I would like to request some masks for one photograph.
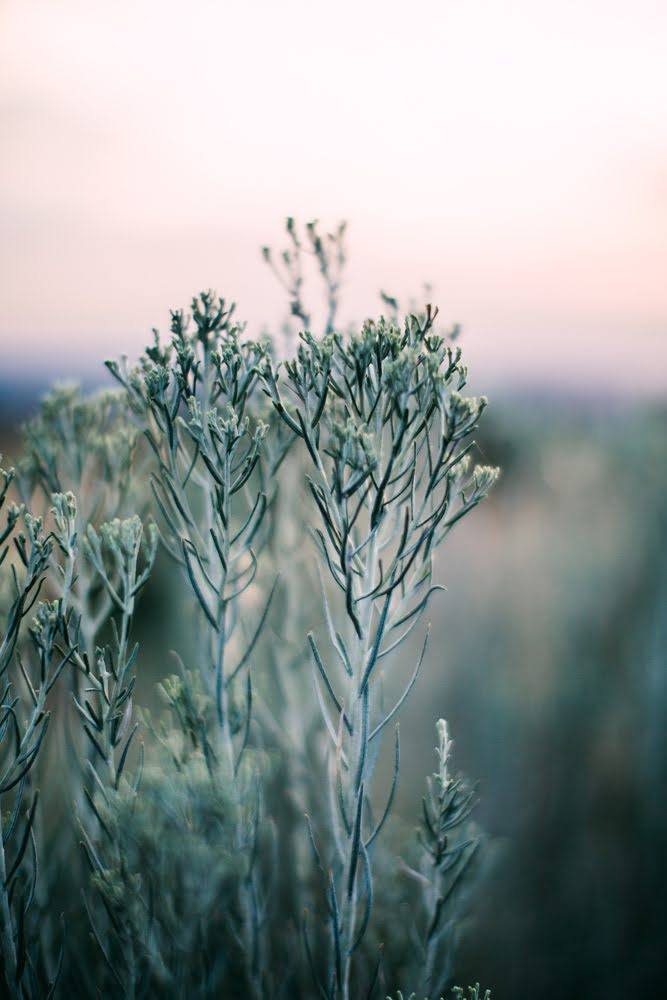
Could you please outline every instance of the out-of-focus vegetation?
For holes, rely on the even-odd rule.
[[[495,421],[479,439],[485,455],[503,466],[504,476],[466,539],[455,537],[439,569],[448,590],[436,628],[442,654],[405,714],[412,733],[433,702],[452,724],[460,764],[480,779],[480,820],[490,837],[490,862],[475,901],[475,932],[463,938],[463,968],[495,985],[499,996],[521,996],[527,985],[539,997],[619,997],[659,989],[664,967],[667,808],[665,804],[667,701],[665,676],[667,641],[667,417],[663,407],[617,408],[555,401],[548,403],[495,405]],[[414,753],[414,778],[429,748],[425,733]],[[460,628],[464,613],[475,624]],[[400,803],[410,810],[409,794]]]

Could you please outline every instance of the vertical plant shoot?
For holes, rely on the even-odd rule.
[[[31,781],[49,729],[50,713],[47,702],[49,694],[73,654],[64,600],[38,602],[54,544],[39,518],[35,518],[20,505],[7,505],[8,492],[16,473],[0,469],[0,564],[7,589],[3,595],[0,619],[0,929],[1,954],[0,981],[3,995],[19,998],[41,995],[40,988],[52,988],[57,980],[60,961],[50,966],[39,948],[39,924],[32,918],[39,869],[36,830],[39,793]],[[25,629],[24,624],[32,618],[31,624]]]
[[[453,954],[457,936],[456,905],[459,890],[480,843],[467,822],[475,805],[474,792],[462,777],[453,775],[451,769],[452,744],[445,719],[437,722],[437,769],[427,780],[427,792],[423,799],[422,820],[418,835],[421,855],[418,871],[404,864],[404,869],[421,889],[423,905],[418,935],[420,947],[417,964],[422,971],[423,990],[428,996],[440,993],[451,980],[453,969]]]
[[[366,323],[361,332],[347,339],[331,333],[319,340],[304,332],[295,359],[284,364],[284,374],[266,358],[263,369],[264,387],[278,413],[304,445],[310,457],[312,473],[307,480],[315,517],[313,530],[320,559],[337,599],[329,602],[325,589],[323,614],[328,627],[329,653],[323,651],[313,634],[308,636],[321,711],[330,740],[330,786],[332,847],[327,865],[330,959],[327,981],[318,985],[327,995],[347,999],[362,989],[362,970],[353,978],[353,961],[367,931],[373,908],[373,848],[391,810],[398,775],[399,745],[398,728],[394,738],[394,779],[386,806],[377,819],[373,819],[369,797],[380,740],[414,683],[425,653],[428,632],[414,670],[396,704],[388,709],[382,703],[378,678],[382,661],[396,651],[419,624],[432,594],[440,588],[433,581],[433,556],[453,526],[479,503],[496,479],[496,469],[470,465],[471,436],[487,401],[460,395],[467,379],[459,348],[433,329],[436,314],[429,307],[424,316],[408,316],[403,327],[384,321]]]
[[[155,503],[160,514],[164,546],[180,567],[198,612],[199,647],[184,655],[187,667],[194,667],[214,709],[215,724],[208,724],[200,735],[207,750],[211,776],[223,776],[241,812],[233,840],[244,873],[239,906],[239,931],[249,990],[260,993],[260,928],[263,904],[256,866],[261,808],[260,776],[241,767],[250,732],[252,707],[251,665],[269,610],[275,587],[271,587],[261,607],[257,608],[258,549],[265,539],[264,524],[269,504],[260,475],[253,476],[260,460],[268,425],[251,414],[251,398],[258,384],[259,368],[267,359],[268,345],[240,338],[242,330],[232,322],[233,308],[209,292],[192,301],[191,321],[181,312],[172,313],[170,346],[162,348],[156,333],[155,345],[147,350],[139,369],[131,373],[113,362],[108,368],[126,387],[132,407],[145,422],[145,435],[158,463],[151,484]],[[290,438],[269,453],[275,468],[279,465]],[[187,669],[180,680],[188,683]]]

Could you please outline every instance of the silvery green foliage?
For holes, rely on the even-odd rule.
[[[461,777],[455,777],[450,769],[452,744],[445,719],[437,723],[437,769],[427,780],[427,793],[423,800],[422,822],[418,835],[422,854],[417,871],[405,864],[405,870],[421,888],[424,913],[423,924],[418,935],[420,953],[418,963],[423,970],[424,990],[429,993],[441,991],[451,979],[453,951],[456,940],[456,909],[457,893],[478,847],[478,840],[469,828],[468,820],[474,805],[474,792]]]
[[[43,399],[37,413],[24,427],[25,456],[18,468],[18,484],[22,497],[33,506],[41,502],[46,514],[55,494],[76,496],[76,517],[73,526],[73,542],[84,535],[89,525],[97,526],[106,521],[143,511],[145,504],[141,459],[137,459],[137,432],[129,420],[126,396],[122,391],[102,391],[86,397],[77,386],[62,386],[55,389]],[[99,587],[94,568],[89,561],[80,561],[74,574],[74,546],[59,542],[59,558],[51,562],[49,569],[52,588],[63,586],[70,606],[80,622],[83,648],[91,658],[101,631],[107,622],[113,606],[107,589]]]
[[[25,456],[20,469],[23,490],[39,486],[49,498],[52,493],[77,489],[82,514],[103,502],[110,518],[119,513],[123,498],[136,484],[131,481],[131,462],[136,440],[136,432],[127,419],[127,406],[124,394],[117,391],[102,391],[86,397],[76,385],[57,387],[43,399],[37,413],[24,427]]]
[[[326,306],[325,333],[333,333],[339,306],[341,281],[347,258],[345,241],[346,223],[340,223],[334,231],[323,236],[320,232],[316,220],[305,224],[305,232],[302,236],[294,219],[288,216],[285,229],[290,244],[277,257],[269,246],[262,247],[262,255],[288,296],[290,316],[299,321],[300,328],[313,329],[311,313],[304,301],[304,258],[308,254],[314,258],[324,286]]]
[[[111,598],[115,613],[112,621],[113,643],[97,648],[92,660],[85,654],[76,656],[76,662],[83,675],[85,699],[73,698],[85,732],[91,744],[96,762],[90,765],[99,778],[98,769],[103,768],[104,780],[118,787],[135,729],[130,729],[132,713],[132,697],[135,681],[133,670],[139,647],[130,643],[130,629],[138,595],[148,580],[157,551],[157,532],[154,525],[149,525],[147,535],[137,515],[124,520],[116,519],[101,526],[99,532],[89,524],[84,546],[85,554]]]
[[[346,340],[332,333],[319,340],[304,332],[295,358],[281,369],[266,358],[261,369],[265,390],[288,428],[303,441],[314,468],[308,483],[315,517],[314,534],[322,564],[338,597],[331,604],[324,593],[324,613],[331,653],[324,654],[312,633],[309,638],[322,717],[330,738],[329,773],[330,813],[327,833],[312,841],[322,871],[328,911],[330,961],[324,982],[312,962],[317,986],[327,996],[347,998],[369,985],[353,977],[353,960],[363,941],[373,912],[373,847],[390,813],[400,764],[398,730],[394,742],[394,779],[384,811],[374,821],[368,798],[381,737],[415,682],[424,654],[426,642],[401,697],[390,709],[383,705],[377,680],[381,660],[395,652],[416,627],[437,585],[432,583],[433,555],[453,526],[482,500],[497,476],[497,469],[470,466],[470,437],[487,401],[460,395],[467,378],[460,351],[434,329],[435,313],[429,308],[423,317],[409,316],[402,327],[385,321],[370,322]],[[304,925],[305,948],[310,956],[309,928]]]
[[[108,362],[110,370],[126,387],[134,409],[146,423],[145,434],[159,464],[150,484],[162,518],[162,539],[170,554],[181,567],[201,613],[204,639],[197,666],[216,708],[221,743],[230,773],[237,769],[239,751],[235,747],[230,699],[234,682],[241,678],[254,646],[253,640],[233,666],[229,661],[231,643],[237,633],[240,602],[255,580],[258,563],[252,543],[260,534],[267,507],[267,495],[256,489],[249,500],[246,488],[258,462],[267,426],[260,420],[250,421],[245,409],[257,379],[257,363],[266,355],[266,345],[240,340],[240,329],[232,324],[230,310],[212,294],[205,293],[193,302],[193,333],[183,312],[172,313],[172,343],[163,350],[156,335],[155,347],[147,349],[141,368],[128,373],[115,363]],[[257,637],[268,607],[260,617]]]
[[[53,551],[45,570],[45,586],[51,595],[60,597],[61,608],[74,628],[78,663],[96,664],[98,645],[107,632],[115,603],[91,559],[81,557],[82,544],[89,530],[136,512],[144,513],[146,502],[141,449],[137,449],[137,431],[130,421],[126,394],[122,390],[100,391],[87,396],[76,386],[59,386],[46,396],[24,428],[25,455],[18,463],[16,485],[18,494],[52,526]],[[89,769],[94,763],[96,749],[73,712],[60,709],[54,744],[64,737],[66,756],[62,761],[57,751],[46,755],[41,765],[42,809],[53,825],[48,834],[48,849],[41,858],[40,890],[37,895],[44,954],[61,935],[56,916],[48,907],[48,901],[64,891],[64,872],[71,870],[74,833],[70,819],[73,809],[83,817],[90,808],[86,798],[91,790]],[[85,669],[70,669],[64,681],[74,705],[92,700]],[[72,794],[62,795],[66,784]]]
[[[454,987],[453,993],[456,1000],[491,1000],[491,990],[487,989],[482,993],[479,983],[476,984],[467,988],[467,991],[460,987]]]
[[[491,1000],[491,991],[487,989],[482,992],[479,983],[469,987],[465,990],[460,987],[453,987],[451,993],[452,1000]],[[410,993],[405,999],[406,1000],[417,1000],[417,993]],[[396,992],[396,1000],[404,1000],[403,993],[400,990]],[[393,1000],[390,996],[386,1000]],[[440,1000],[445,1000],[441,996]]]
[[[167,678],[160,687],[170,715],[148,731],[152,750],[146,767],[142,744],[137,763],[130,767],[131,748],[139,723],[132,718],[138,646],[129,639],[136,598],[146,584],[156,555],[157,533],[152,524],[146,532],[137,516],[88,529],[83,550],[113,600],[112,643],[97,649],[93,663],[78,654],[73,658],[84,679],[84,703],[75,702],[81,725],[94,751],[87,765],[90,778],[78,819],[82,844],[90,870],[90,891],[83,891],[87,918],[100,961],[79,961],[78,976],[84,995],[159,995],[210,994],[243,971],[235,967],[237,948],[228,938],[234,917],[229,904],[242,890],[238,864],[238,830],[251,837],[254,806],[237,794],[240,785],[231,783],[226,769],[216,766],[217,713],[198,673]]]
[[[50,714],[48,702],[50,692],[72,656],[67,611],[60,600],[38,602],[52,550],[53,543],[40,518],[33,517],[22,505],[6,505],[15,470],[0,470],[0,566],[8,581],[8,598],[0,622],[0,938],[2,945],[0,976],[3,996],[26,997],[46,995],[59,977],[57,967],[44,962],[39,945],[40,927],[33,910],[38,876],[38,852],[36,830],[38,819],[38,792],[31,781],[49,728]]]
[[[80,697],[73,695],[75,708],[90,751],[85,762],[88,780],[84,784],[85,804],[81,807],[78,818],[83,847],[90,870],[93,899],[83,894],[92,933],[105,961],[101,976],[92,978],[85,966],[81,971],[91,992],[110,980],[119,985],[127,995],[132,997],[141,974],[144,943],[137,933],[136,912],[145,913],[147,901],[142,894],[140,871],[128,871],[122,827],[117,823],[120,802],[135,808],[143,761],[143,747],[135,774],[128,778],[128,756],[138,725],[133,718],[133,696],[138,648],[129,638],[137,597],[148,580],[157,551],[157,532],[153,524],[145,532],[138,516],[102,524],[98,531],[89,523],[83,546],[85,559],[92,565],[100,583],[112,602],[112,641],[89,657],[85,651],[73,658],[82,678]]]
[[[20,479],[24,498],[40,489],[50,510],[51,535],[19,508],[10,508],[9,534],[24,520],[25,607],[43,578],[56,601],[42,607],[28,639],[39,655],[41,687],[15,652],[15,597],[8,604],[8,666],[19,665],[21,694],[41,699],[43,686],[71,663],[69,744],[79,763],[66,777],[88,872],[71,865],[66,875],[68,941],[61,982],[63,995],[108,996],[378,997],[398,983],[423,983],[426,993],[449,988],[451,883],[463,872],[471,847],[451,833],[464,819],[463,786],[450,779],[446,735],[427,800],[422,852],[409,879],[396,876],[396,845],[387,837],[399,772],[398,728],[390,752],[394,773],[387,801],[374,814],[370,802],[380,745],[417,679],[427,643],[405,677],[400,657],[434,593],[433,555],[453,526],[479,503],[495,479],[495,469],[470,466],[471,435],[486,401],[462,396],[467,372],[451,336],[437,333],[431,308],[399,322],[380,319],[345,337],[334,331],[344,257],[344,226],[325,239],[312,223],[302,237],[289,220],[290,248],[275,265],[287,286],[292,316],[308,326],[301,264],[310,253],[323,280],[326,300],[323,337],[304,331],[295,356],[278,365],[269,342],[247,340],[226,303],[208,291],[192,301],[191,315],[172,312],[170,341],[156,337],[135,368],[108,362],[123,391],[87,401],[71,389],[54,392],[27,430],[28,457]],[[151,713],[135,708],[136,675],[146,664],[133,637],[137,598],[148,582],[157,555],[158,531],[180,596],[178,652],[159,647],[155,662],[161,706]],[[23,972],[23,996],[57,978],[58,953],[48,898],[39,907],[43,929]],[[417,914],[406,956],[403,928],[388,930],[397,904]],[[22,947],[13,896],[8,921],[17,956],[4,961],[15,981]],[[385,704],[379,673],[395,669],[404,687],[394,703]],[[149,478],[157,527],[145,521],[145,481]],[[14,821],[32,843],[35,811]],[[397,951],[382,960],[383,940]],[[32,548],[44,554],[29,570]],[[84,896],[83,914],[70,901]],[[299,502],[303,482],[310,504]],[[304,544],[310,526],[315,549]],[[14,723],[5,714],[4,738]]]
[[[236,897],[218,901],[232,914],[245,966],[247,989],[256,996],[262,992],[262,936],[265,902],[257,866],[262,810],[261,776],[253,766],[241,767],[248,744],[252,717],[251,663],[268,615],[275,587],[271,585],[258,610],[258,553],[267,540],[265,519],[273,497],[273,478],[286,453],[292,435],[277,436],[267,449],[264,445],[268,426],[252,409],[251,400],[268,355],[268,344],[240,338],[243,330],[232,322],[233,309],[210,292],[193,300],[190,319],[181,312],[172,312],[171,343],[163,349],[157,335],[138,369],[130,370],[109,362],[110,371],[123,383],[157,461],[151,488],[160,513],[163,544],[180,567],[199,613],[199,647],[183,654],[185,666],[180,679],[187,689],[193,671],[215,711],[204,716],[197,737],[205,751],[212,785],[225,784],[238,820],[237,829],[227,826],[242,875],[236,885]]]

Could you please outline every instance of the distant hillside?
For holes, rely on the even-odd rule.
[[[40,399],[54,385],[54,379],[45,373],[41,373],[25,375],[7,374],[0,372],[0,425],[11,426],[20,423],[34,408]],[[94,377],[88,376],[74,378],[60,381],[75,382],[90,390],[106,383],[104,369]]]

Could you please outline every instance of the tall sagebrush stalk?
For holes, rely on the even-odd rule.
[[[249,988],[256,997],[262,994],[260,929],[263,901],[256,866],[261,807],[260,776],[243,772],[241,766],[251,727],[252,685],[249,668],[266,620],[274,591],[272,586],[251,632],[243,606],[256,594],[257,546],[262,544],[262,529],[269,502],[254,473],[259,462],[267,426],[261,419],[248,417],[249,403],[258,380],[258,366],[267,355],[267,345],[240,338],[241,329],[232,323],[232,308],[208,292],[192,303],[192,331],[183,312],[172,313],[172,342],[164,351],[157,340],[143,360],[143,375],[125,373],[117,364],[109,363],[110,371],[125,384],[133,407],[146,422],[145,434],[159,464],[152,481],[154,498],[162,516],[164,545],[183,571],[200,613],[202,643],[196,666],[215,706],[218,732],[205,734],[213,770],[221,767],[242,808],[234,842],[245,871],[241,884],[239,932]],[[277,468],[290,440],[271,457]],[[244,647],[239,625],[246,629]]]
[[[463,443],[474,429],[487,401],[459,395],[467,377],[460,351],[433,330],[435,315],[429,308],[423,318],[409,316],[403,328],[384,322],[366,324],[361,333],[346,340],[335,334],[319,340],[305,333],[294,361],[287,362],[283,382],[278,368],[266,362],[263,368],[264,386],[280,416],[305,445],[315,470],[309,485],[318,524],[314,531],[322,565],[340,594],[340,611],[330,608],[325,594],[324,614],[336,663],[322,654],[313,634],[309,636],[322,715],[331,739],[330,796],[334,849],[327,878],[331,957],[325,994],[347,999],[353,994],[352,960],[366,933],[373,906],[372,848],[391,810],[398,772],[399,740],[396,728],[394,777],[387,805],[377,823],[372,820],[369,793],[382,732],[395,715],[418,675],[426,644],[402,696],[389,712],[381,708],[376,681],[379,662],[400,646],[417,625],[436,586],[432,584],[433,554],[453,526],[483,498],[496,477],[496,469],[469,466],[470,443]]]
[[[68,627],[68,615],[62,600],[37,603],[54,546],[41,518],[35,518],[22,507],[11,504],[0,524],[0,565],[9,563],[11,579],[9,605],[0,625],[0,901],[1,978],[4,996],[33,998],[53,989],[59,970],[47,962],[39,947],[40,929],[32,918],[38,875],[38,853],[35,833],[39,794],[31,782],[49,726],[48,696],[74,653]],[[2,515],[15,470],[0,469],[0,511]],[[27,643],[23,626],[34,607],[35,615],[29,628]]]

